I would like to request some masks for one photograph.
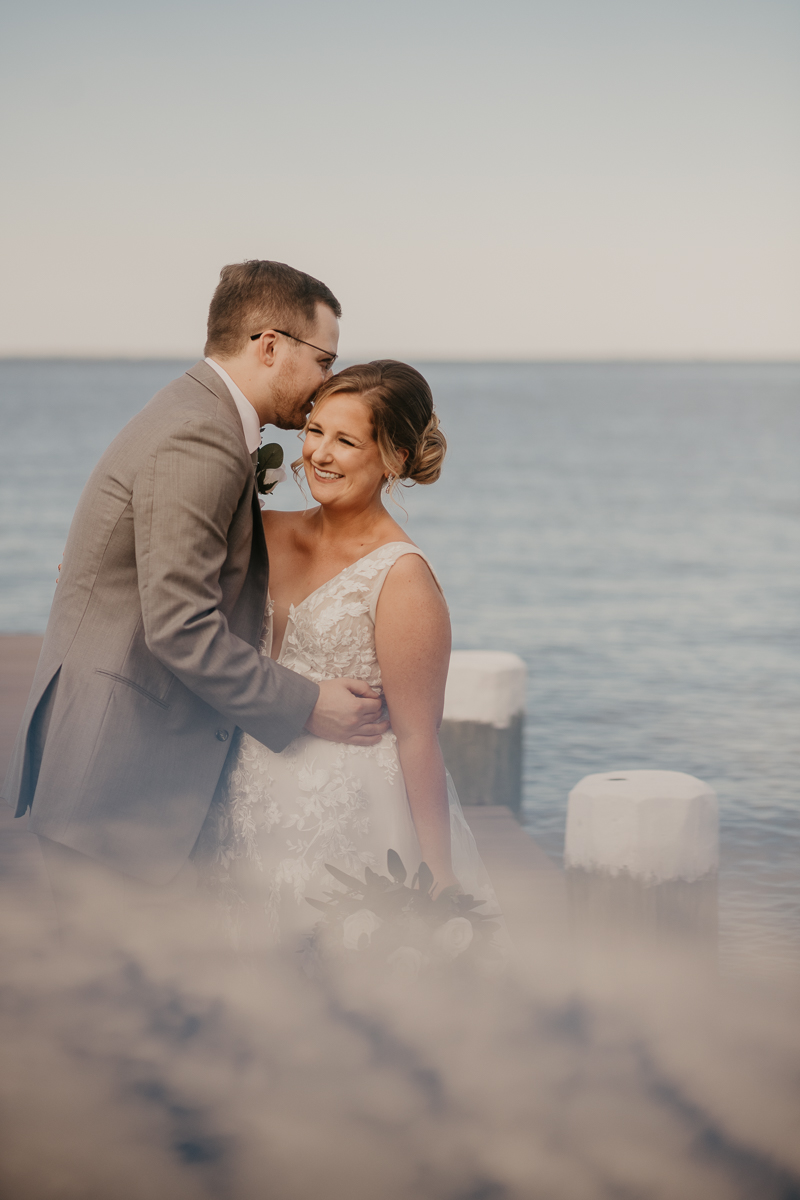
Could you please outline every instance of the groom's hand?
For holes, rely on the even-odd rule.
[[[304,727],[312,734],[326,740],[365,746],[376,744],[389,728],[389,722],[380,718],[382,703],[380,695],[363,680],[342,678],[321,681],[318,701]]]

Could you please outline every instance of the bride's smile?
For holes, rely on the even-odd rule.
[[[314,466],[315,477],[321,480],[330,480],[343,478],[342,475],[331,472],[326,472]]]

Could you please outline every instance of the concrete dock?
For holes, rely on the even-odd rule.
[[[512,935],[525,941],[553,938],[563,917],[563,875],[524,830],[507,807],[465,807],[464,812],[475,836],[482,857],[492,879]],[[48,888],[37,838],[26,830],[26,819],[15,820],[7,805],[0,801],[0,882],[5,904],[23,904],[46,908],[49,903]],[[20,719],[24,709],[42,642],[40,635],[0,635],[0,779],[4,778]]]

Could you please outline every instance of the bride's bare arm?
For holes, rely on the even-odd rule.
[[[392,729],[397,738],[399,756],[422,856],[433,872],[437,890],[457,882],[452,871],[450,844],[450,824],[445,771],[437,736],[443,713],[444,691],[449,662],[451,639],[449,618],[445,601],[425,561],[414,553],[402,556],[387,574],[378,602],[375,626],[376,648]]]

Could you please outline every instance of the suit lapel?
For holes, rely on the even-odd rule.
[[[220,376],[204,361],[201,360],[185,373],[199,383],[215,396],[222,404],[224,414],[237,430],[246,454],[252,457],[248,449],[239,412],[228,388]]]
[[[248,452],[241,420],[238,410],[229,390],[219,375],[205,361],[201,360],[186,373],[210,392],[221,402],[223,415],[236,427],[246,455],[252,462],[252,483],[250,500],[252,517],[252,547],[244,591],[253,598],[250,643],[257,647],[261,636],[264,614],[266,609],[268,585],[268,558],[255,477],[258,451]]]

